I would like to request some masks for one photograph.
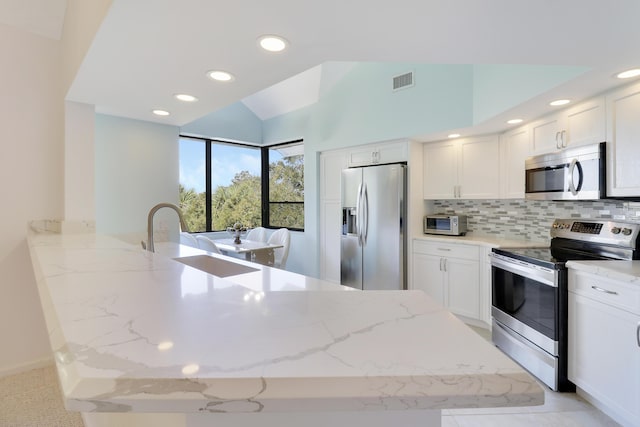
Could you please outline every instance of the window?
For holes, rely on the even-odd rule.
[[[267,156],[268,166],[268,192],[263,189],[263,194],[268,196],[264,208],[264,223],[269,227],[277,228],[304,229],[304,163],[303,144],[298,143],[274,146],[264,149],[263,156]]]
[[[302,141],[265,147],[182,136],[179,141],[180,165],[180,205],[190,231],[221,231],[237,222],[249,227],[287,228],[297,230],[304,230],[304,163]]]

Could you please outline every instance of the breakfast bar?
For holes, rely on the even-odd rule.
[[[362,291],[257,264],[171,243],[158,243],[155,254],[109,236],[86,232],[65,232],[57,221],[36,221],[30,225],[28,241],[44,314],[67,410],[81,412],[86,426],[301,426],[352,425],[385,426],[441,425],[441,410],[449,408],[527,406],[543,404],[544,392],[529,374],[421,291]],[[209,272],[175,260],[205,254],[218,260]],[[225,263],[236,263],[250,268],[226,269]],[[217,275],[215,269],[228,272]]]

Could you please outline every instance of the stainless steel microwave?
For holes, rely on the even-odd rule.
[[[435,215],[428,215],[424,217],[424,234],[465,235],[467,231],[467,215],[453,215],[437,214]]]
[[[560,151],[528,158],[525,162],[525,198],[536,200],[596,200],[606,197],[606,142],[576,147],[571,147]]]

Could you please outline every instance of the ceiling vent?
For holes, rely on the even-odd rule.
[[[398,90],[403,89],[414,86],[414,79],[413,72],[410,72],[399,75],[393,77],[393,92]]]

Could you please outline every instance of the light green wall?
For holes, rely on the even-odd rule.
[[[474,124],[478,124],[543,93],[588,71],[587,67],[546,66],[542,65],[473,65],[473,108]]]
[[[241,102],[237,102],[220,110],[205,116],[186,125],[181,128],[181,133],[230,140],[258,143],[262,143],[262,121],[250,110]]]
[[[178,203],[179,195],[178,185],[179,177],[179,166],[178,127],[105,115],[97,114],[95,126],[95,160],[96,228],[99,233],[135,236],[136,241],[145,236],[147,214],[152,207],[160,202]],[[166,209],[159,216],[160,228],[171,231],[171,237],[177,238],[178,223],[176,214]]]

